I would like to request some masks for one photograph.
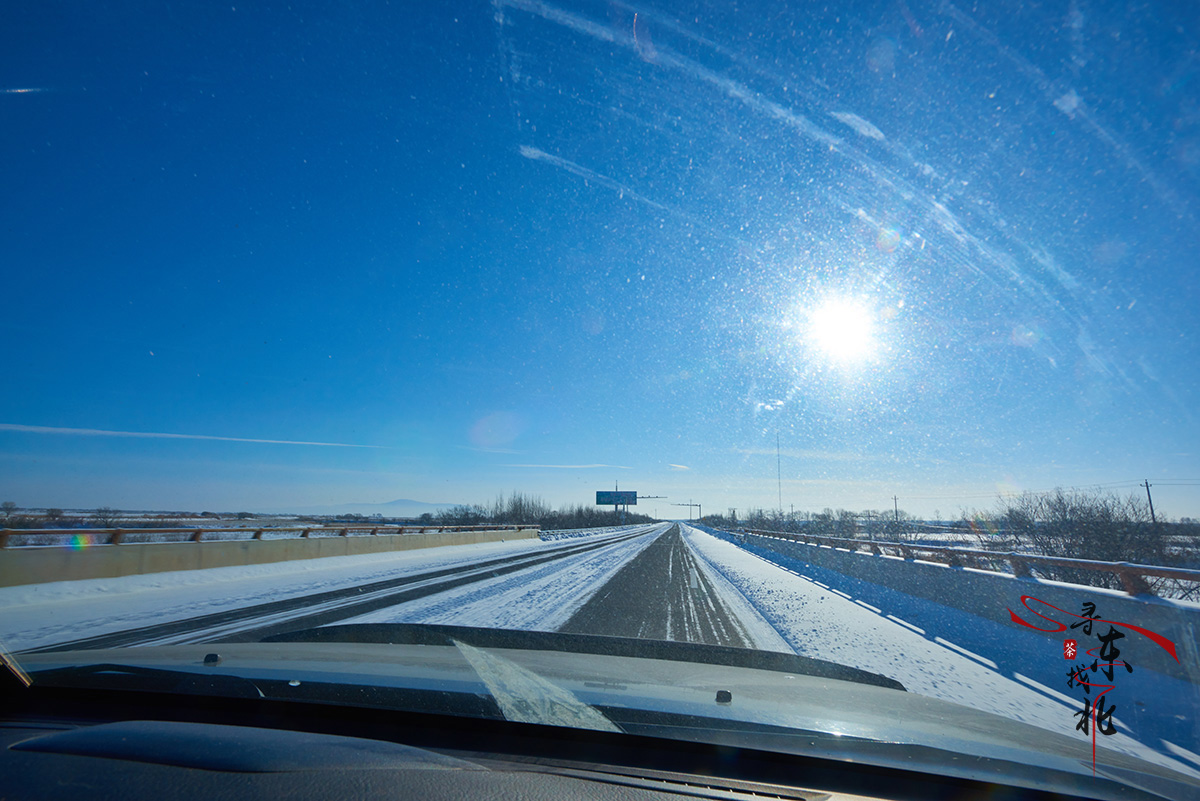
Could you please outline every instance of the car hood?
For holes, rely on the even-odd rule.
[[[1062,790],[1097,797],[1125,797],[1107,779],[1173,799],[1200,793],[1200,782],[1168,768],[1104,749],[1093,772],[1091,743],[967,707],[903,691],[895,682],[878,684],[803,672],[805,664],[767,658],[767,667],[664,658],[669,644],[643,642],[648,656],[635,655],[640,641],[592,637],[586,646],[572,651],[572,636],[538,633],[534,643],[498,645],[495,632],[455,627],[422,627],[423,637],[396,629],[395,641],[363,641],[345,626],[260,643],[226,643],[25,654],[20,661],[36,685],[118,687],[125,676],[145,688],[147,675],[185,676],[180,692],[239,693],[283,700],[368,706],[507,719],[522,722],[607,730],[926,771],[951,776]],[[607,640],[613,645],[609,653],[598,652]]]

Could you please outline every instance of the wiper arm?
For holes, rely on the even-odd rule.
[[[0,668],[4,668],[0,673],[0,687],[9,686],[16,688],[28,687],[31,683],[30,677],[11,654],[0,644]]]
[[[378,623],[374,624],[345,624],[306,629],[269,636],[261,642],[360,643],[440,645],[454,647],[456,641],[480,648],[555,651],[638,658],[748,668],[846,681],[905,691],[900,682],[882,675],[829,661],[793,654],[692,643],[553,632],[491,629],[434,624]]]

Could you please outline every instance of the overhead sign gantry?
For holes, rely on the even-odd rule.
[[[596,506],[613,505],[615,511],[627,512],[630,505],[637,505],[638,499],[658,499],[663,498],[667,496],[639,496],[636,491],[622,491],[615,489],[611,491],[596,491]]]

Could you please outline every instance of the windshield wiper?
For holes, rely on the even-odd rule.
[[[168,669],[110,662],[100,662],[30,669],[31,684],[19,687],[26,694],[68,690],[105,691],[99,694],[146,693],[175,696],[347,705],[430,714],[499,720],[505,719],[496,701],[485,689],[464,691],[455,689],[377,685],[358,681],[338,681],[335,677],[301,673],[303,680],[287,676],[256,676],[249,678],[232,671],[201,672],[191,669]],[[130,653],[131,662],[137,655]]]
[[[793,654],[693,643],[554,632],[495,629],[432,624],[390,623],[344,624],[305,629],[268,636],[260,641],[266,643],[300,642],[315,643],[370,643],[404,645],[437,645],[454,647],[456,641],[480,648],[550,651],[638,658],[746,668],[833,679],[905,691],[901,683],[885,676],[834,662]]]
[[[96,663],[38,670],[32,677],[32,685],[38,688],[51,687],[85,687],[91,690],[123,690],[136,689],[140,691],[239,698],[262,698],[266,697],[255,683],[240,676],[222,673],[206,674],[192,671],[155,668],[109,663]]]

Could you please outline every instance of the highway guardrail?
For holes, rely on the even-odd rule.
[[[1084,570],[1116,576],[1125,592],[1134,596],[1156,594],[1147,578],[1156,578],[1200,584],[1200,571],[1181,568],[1047,556],[1010,552],[995,552],[978,549],[835,537],[789,532],[747,530],[751,534],[852,551],[867,551],[877,556],[898,556],[906,560],[918,560],[942,563],[954,567],[967,567],[995,572],[1009,572],[1019,578],[1033,577],[1033,571],[1040,567],[1049,568],[1057,567]],[[1009,571],[1002,570],[1002,565],[1008,565]]]

